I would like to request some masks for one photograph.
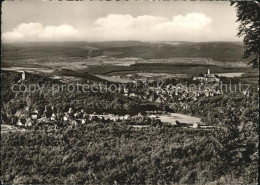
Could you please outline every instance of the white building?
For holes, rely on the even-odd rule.
[[[23,71],[22,74],[22,80],[25,80],[25,71]]]
[[[193,80],[198,80],[202,82],[220,82],[220,79],[214,74],[210,73],[210,69],[208,69],[208,73],[206,75],[205,73],[203,77],[193,77]]]

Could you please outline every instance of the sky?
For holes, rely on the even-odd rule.
[[[2,5],[2,42],[32,41],[85,41],[89,42],[98,41],[119,41],[126,40],[149,41],[191,41],[196,42],[219,41],[242,41],[242,38],[236,37],[238,25],[236,21],[236,12],[234,8],[230,6],[230,2],[206,1],[161,1],[157,2],[153,1],[97,1],[69,2],[63,1],[59,2],[41,1],[5,1]]]

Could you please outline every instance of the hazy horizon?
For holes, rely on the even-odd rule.
[[[240,43],[241,43],[242,45],[243,41],[212,41],[147,41],[131,40],[116,40],[100,41],[90,41],[79,40],[75,41],[3,41],[1,42],[6,44],[9,43],[57,43],[74,42],[80,42],[93,43],[98,42],[96,43],[109,42],[137,42],[150,43],[171,42],[180,42],[185,43],[183,42],[192,43],[206,43],[223,42]]]

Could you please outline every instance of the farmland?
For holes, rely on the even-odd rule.
[[[10,43],[4,43],[2,49],[2,68],[9,68],[24,69],[36,72],[48,73],[53,76],[57,71],[65,76],[70,69],[70,77],[72,72],[76,76],[89,78],[89,75],[104,75],[108,76],[133,74],[138,73],[160,73],[197,75],[204,72],[209,68],[214,73],[245,72],[250,71],[246,66],[247,61],[242,59],[243,48],[241,43],[237,42],[219,42],[203,43],[181,42],[173,44],[170,42],[158,42],[152,43],[148,42],[127,41],[123,42],[97,42],[93,43],[83,42],[66,42],[18,43],[14,44]]]
[[[176,45],[171,45],[164,43],[153,43],[145,42],[129,41],[127,42],[107,42],[101,43],[73,42],[60,42],[54,43],[48,42],[44,43],[4,43],[2,47],[2,52],[3,54],[2,59],[5,63],[25,60],[32,63],[36,63],[65,62],[85,61],[87,63],[93,59],[97,60],[101,58],[94,59],[96,57],[100,57],[104,56],[109,57],[113,57],[116,59],[124,59],[124,58],[140,60],[169,60],[182,63],[189,62],[196,63],[196,61],[204,63],[210,61],[214,63],[218,62],[227,64],[236,63],[247,63],[241,57],[243,50],[242,44],[238,42],[221,42],[203,43],[181,42]],[[112,52],[114,53],[112,55],[108,54]]]

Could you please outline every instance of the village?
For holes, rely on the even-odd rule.
[[[81,124],[90,124],[94,122],[100,122],[105,124],[113,122],[121,122],[125,123],[129,126],[135,128],[136,130],[145,128],[149,126],[160,126],[163,124],[176,127],[192,128],[213,128],[203,125],[200,127],[200,123],[199,121],[192,123],[184,123],[177,120],[173,119],[173,121],[161,121],[159,117],[168,115],[170,118],[170,113],[163,111],[147,111],[147,115],[142,115],[140,112],[138,115],[132,116],[128,114],[124,116],[102,113],[104,114],[95,114],[97,113],[90,114],[86,113],[83,109],[79,111],[74,111],[72,107],[66,112],[59,110],[54,106],[50,107],[46,106],[42,116],[38,110],[29,110],[29,107],[18,116],[19,113],[13,116],[7,115],[2,111],[2,122],[4,126],[7,123],[15,128],[16,127],[22,129],[30,129],[35,127],[36,125],[44,127],[48,129],[57,129],[57,127],[69,127],[74,128]]]
[[[212,73],[210,73],[210,69],[208,69],[208,73],[202,75],[204,76],[193,77],[192,80],[194,83],[189,86],[179,83],[175,85],[171,84],[164,83],[158,88],[158,84],[153,81],[149,81],[149,80],[144,78],[143,80],[133,82],[135,85],[128,89],[125,88],[123,91],[124,96],[131,97],[135,97],[145,99],[154,102],[161,103],[168,102],[172,103],[177,101],[182,102],[188,101],[188,100],[197,102],[199,98],[208,97],[212,97],[224,94],[226,89],[222,89],[219,76]],[[251,95],[250,91],[245,90],[240,93],[248,97]],[[141,86],[142,90],[139,90]]]
[[[165,123],[169,125],[190,128],[206,128],[207,126],[198,121],[191,123],[187,123],[176,120],[165,122],[161,121],[160,115],[166,115],[171,113],[164,111],[146,111],[145,115],[140,114],[132,116],[130,114],[122,115],[118,115],[106,113],[100,114],[94,113],[87,113],[84,109],[76,110],[71,107],[66,111],[63,111],[54,106],[45,106],[44,111],[34,110],[28,107],[23,111],[18,112],[14,115],[7,115],[2,111],[2,122],[22,128],[31,128],[37,125],[48,125],[50,129],[55,128],[58,126],[62,127],[66,126],[75,127],[79,124],[86,124],[95,121],[99,121],[105,123],[113,122],[117,121],[121,122],[123,121],[127,122],[129,126],[136,128],[144,128],[151,125],[153,121],[159,124]],[[160,104],[168,102],[173,112],[177,106],[184,110],[188,110],[190,105],[186,102],[191,102],[196,103],[200,98],[204,98],[216,96],[223,94],[220,90],[219,87],[220,78],[216,75],[210,73],[210,69],[208,69],[208,73],[201,77],[193,77],[193,81],[197,82],[197,85],[195,89],[187,88],[187,86],[179,84],[175,86],[167,83],[158,88],[155,83],[151,83],[146,79],[143,81],[137,81],[131,84],[121,92],[124,96],[135,99],[142,99]],[[25,72],[21,71],[21,78],[18,82],[20,83],[25,80]],[[243,92],[244,95],[249,96],[248,92]],[[215,83],[211,86],[207,86],[209,83]],[[138,123],[135,122],[139,119],[143,120]]]

